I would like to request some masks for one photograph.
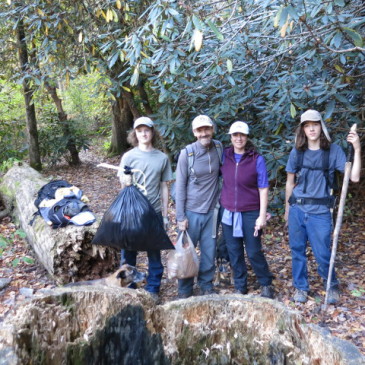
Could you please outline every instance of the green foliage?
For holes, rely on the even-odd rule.
[[[3,161],[1,165],[2,169],[6,168],[7,162],[11,163],[13,161],[21,159],[25,156],[27,149],[26,139],[24,130],[25,126],[24,117],[24,102],[18,85],[0,80],[0,103],[1,107],[0,122],[0,161]]]
[[[351,295],[355,296],[356,297],[363,297],[365,294],[365,289],[359,288],[360,289],[355,289],[351,291]]]
[[[250,126],[250,136],[266,159],[272,185],[282,189],[286,175],[284,169],[289,152],[293,145],[293,133],[301,113],[310,107],[322,112],[331,132],[337,140],[342,140],[352,122],[361,124],[361,115],[365,112],[363,78],[365,70],[365,56],[363,42],[365,31],[361,1],[327,3],[315,1],[296,1],[284,4],[279,1],[242,1],[222,2],[197,1],[186,6],[178,2],[166,2],[162,0],[155,2],[148,10],[144,27],[139,28],[135,37],[129,38],[127,57],[134,71],[148,70],[150,82],[154,90],[158,90],[160,106],[157,115],[161,132],[171,150],[177,151],[192,138],[190,123],[195,116],[202,113],[211,116],[217,124],[217,137],[228,143],[226,134],[229,124],[236,120],[246,120]],[[274,193],[272,202],[277,206],[282,204],[282,194]],[[135,50],[140,44],[143,50],[137,55]],[[203,35],[202,45],[197,34]]]
[[[110,106],[110,101],[108,97],[108,87],[111,85],[109,81],[96,72],[85,75],[81,75],[71,81],[69,85],[63,93],[63,100],[67,114],[72,116],[72,119],[78,124],[80,128],[84,129],[85,134],[91,135],[94,131],[102,134],[111,129]]]
[[[5,250],[9,250],[10,251],[10,255],[12,255],[12,243],[15,239],[19,238],[23,239],[27,236],[26,235],[24,231],[18,229],[13,233],[11,234],[9,238],[0,235],[0,257],[4,255]],[[15,267],[21,263],[30,264],[34,264],[34,259],[26,256],[21,256],[23,257],[17,257],[11,261],[11,266]]]
[[[79,122],[74,120],[60,121],[56,112],[51,109],[47,110],[44,108],[41,115],[37,118],[41,126],[39,130],[39,136],[41,156],[47,160],[52,166],[64,158],[70,162],[70,158],[68,149],[68,145],[71,140],[75,143],[77,150],[87,149],[89,144],[89,139],[84,126]]]

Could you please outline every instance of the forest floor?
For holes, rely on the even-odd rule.
[[[337,275],[340,281],[341,297],[338,305],[329,305],[325,313],[321,308],[325,294],[322,282],[316,271],[316,264],[310,249],[308,247],[308,270],[311,288],[309,300],[304,304],[296,304],[292,300],[294,290],[291,279],[291,258],[287,235],[281,217],[273,217],[269,222],[263,235],[263,248],[271,270],[275,276],[275,299],[291,309],[299,311],[303,315],[305,322],[324,326],[335,336],[351,342],[365,355],[365,277],[364,273],[365,257],[365,234],[364,203],[351,201],[347,210],[341,230],[336,260]],[[10,284],[0,291],[0,322],[8,315],[12,313],[16,305],[41,289],[54,287],[55,283],[47,274],[45,270],[36,260],[34,254],[9,216],[0,220],[0,278],[11,278]],[[109,206],[119,192],[120,187],[115,170],[95,167],[98,163],[103,162],[115,165],[119,165],[119,158],[100,158],[98,153],[89,151],[81,154],[82,165],[76,168],[60,165],[44,170],[44,175],[57,179],[64,179],[82,189],[90,200],[89,206],[94,213],[101,216]],[[162,303],[172,300],[177,296],[177,285],[175,280],[168,279],[165,270],[160,294]],[[170,203],[169,215],[171,224],[168,232],[173,241],[177,236],[173,202]],[[232,292],[233,288],[228,277],[225,277],[216,288],[219,295]],[[249,294],[259,295],[260,291],[249,264]],[[141,271],[147,272],[147,261],[145,253],[139,253],[137,268]],[[166,268],[166,252],[163,252],[163,261]]]

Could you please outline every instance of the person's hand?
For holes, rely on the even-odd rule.
[[[167,230],[168,232],[169,226],[169,220],[168,216],[163,216],[163,226],[166,232]]]
[[[257,237],[260,230],[266,226],[266,216],[264,217],[259,216],[256,220],[255,225],[254,236]]]
[[[289,211],[285,210],[284,217],[285,225],[284,223],[284,228],[287,229],[288,229],[288,212]]]
[[[182,221],[178,221],[178,229],[181,231],[186,231],[188,227],[188,219],[186,219]]]
[[[359,148],[360,148],[360,140],[359,136],[356,131],[353,131],[351,129],[347,137],[347,142],[351,143],[353,146],[355,150]]]
[[[259,216],[256,220],[255,225],[255,229],[259,230],[265,227],[266,225],[266,215],[265,217],[261,217]]]

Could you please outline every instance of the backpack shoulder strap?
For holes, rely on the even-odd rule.
[[[323,156],[322,165],[323,172],[325,176],[327,187],[328,185],[331,189],[332,187],[332,186],[329,175],[329,163],[330,149],[326,149],[328,150],[324,150]]]
[[[187,155],[188,161],[188,169],[189,175],[193,174],[194,172],[193,166],[194,162],[194,158],[195,156],[194,151],[191,143],[185,147]]]
[[[213,140],[216,149],[218,154],[220,165],[222,165],[223,155],[223,146],[221,142],[217,140]]]
[[[304,155],[304,151],[298,150],[297,149],[296,163],[295,170],[297,174],[302,168],[303,166]]]

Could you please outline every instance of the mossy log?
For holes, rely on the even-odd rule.
[[[0,364],[141,364],[155,365],[174,364],[286,364],[357,365],[364,364],[364,359],[354,345],[331,336],[318,327],[306,325],[299,313],[287,309],[277,301],[250,296],[232,295],[215,295],[190,298],[156,306],[150,296],[142,290],[104,288],[100,287],[76,287],[72,289],[60,288],[20,306],[12,318],[7,318],[0,329],[0,359],[4,359]]]
[[[38,215],[32,225],[29,224],[37,210],[34,204],[39,189],[49,181],[38,172],[25,164],[21,164],[10,169],[4,176],[0,185],[0,193],[6,209],[10,211],[16,222],[26,234],[28,242],[32,247],[38,259],[52,277],[59,283],[67,283],[73,280],[86,280],[92,278],[105,276],[118,267],[118,255],[114,249],[91,245],[91,241],[96,231],[98,225],[97,221],[92,226],[77,226],[71,225],[63,228],[53,229]],[[88,205],[92,208],[92,202]]]

